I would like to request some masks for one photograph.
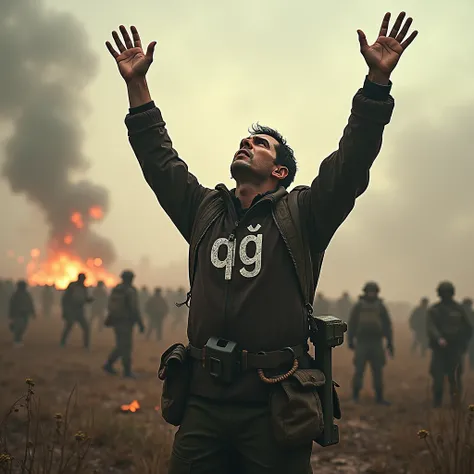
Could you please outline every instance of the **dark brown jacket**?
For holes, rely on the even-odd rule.
[[[139,162],[146,180],[156,195],[161,205],[186,240],[190,242],[196,213],[203,199],[211,193],[215,193],[225,206],[225,210],[206,232],[197,249],[195,272],[189,316],[188,335],[191,344],[201,348],[212,335],[236,341],[242,348],[252,352],[276,350],[307,342],[306,312],[292,261],[273,214],[276,201],[288,198],[284,187],[256,199],[253,205],[241,216],[235,203],[234,193],[221,184],[214,190],[203,187],[174,150],[159,108],[153,107],[144,111],[127,115],[125,122],[128,128],[130,142]],[[300,189],[298,198],[302,225],[310,243],[312,254],[317,256],[319,266],[325,250],[335,232],[353,208],[356,199],[368,186],[369,170],[381,147],[383,128],[390,120],[394,105],[393,97],[389,96],[383,100],[370,99],[366,87],[357,92],[353,100],[352,112],[339,144],[339,148],[321,163],[319,173],[310,186]],[[254,372],[242,375],[240,382],[228,388],[217,386],[197,364],[191,390],[204,396],[228,399],[265,399],[266,391]]]

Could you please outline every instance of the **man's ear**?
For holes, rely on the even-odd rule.
[[[272,172],[272,176],[273,176],[278,179],[281,180],[285,179],[288,176],[289,172],[288,168],[284,167],[285,166],[281,166],[277,168]]]

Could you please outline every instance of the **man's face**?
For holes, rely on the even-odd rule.
[[[273,177],[277,179],[282,179],[287,176],[288,170],[284,167],[275,164],[276,156],[276,149],[279,144],[277,140],[270,136],[261,134],[263,135],[253,135],[247,138],[242,139],[239,146],[239,150],[235,154],[231,166],[231,176],[239,182],[250,182],[253,184],[259,184]]]
[[[367,291],[366,295],[368,299],[374,300],[375,299],[378,297],[378,293],[376,291],[370,290],[371,291]]]

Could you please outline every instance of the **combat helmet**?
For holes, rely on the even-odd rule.
[[[378,284],[377,283],[373,281],[369,281],[364,285],[363,290],[364,293],[373,292],[379,293],[380,292],[380,288]]]
[[[130,270],[125,270],[121,272],[121,277],[123,281],[132,281],[135,276],[134,272]]]
[[[455,292],[455,289],[453,284],[449,281],[443,281],[441,282],[440,282],[437,288],[437,293],[440,297],[440,294],[453,296]]]

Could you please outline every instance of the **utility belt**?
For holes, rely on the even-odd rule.
[[[299,368],[299,360],[307,354],[308,348],[305,344],[274,351],[253,353],[240,349],[237,343],[216,337],[211,337],[202,349],[192,345],[174,344],[162,355],[158,376],[163,382],[161,402],[161,410],[163,418],[172,425],[179,426],[184,416],[190,391],[190,384],[193,368],[192,360],[200,362],[201,366],[215,379],[225,384],[232,384],[241,373],[250,370],[256,370],[263,383],[271,384],[269,403],[273,433],[278,442],[285,446],[299,446],[315,441],[322,446],[336,444],[339,440],[338,426],[334,424],[334,418],[339,419],[341,415],[339,402],[332,377],[331,350],[342,343],[347,326],[339,320],[330,316],[314,318],[311,340],[317,348],[315,360],[311,359],[310,368]],[[278,375],[266,375],[264,370],[273,371]]]
[[[263,351],[256,353],[249,352],[238,347],[237,343],[221,338],[211,337],[202,349],[197,348],[189,344],[187,350],[190,357],[196,360],[200,361],[202,367],[207,370],[210,375],[217,380],[230,385],[238,375],[250,369],[255,369],[259,371],[277,369],[283,366],[290,366],[307,352],[307,348],[301,345],[290,347],[286,347],[281,350],[267,352]]]

